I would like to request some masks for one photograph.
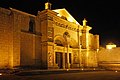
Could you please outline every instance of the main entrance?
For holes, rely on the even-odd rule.
[[[66,69],[68,64],[67,61],[67,54],[66,52],[63,59],[63,53],[61,52],[56,52],[55,56],[56,54],[56,64],[58,64],[58,66],[61,70],[63,67],[64,65]],[[69,53],[69,61],[68,61],[70,65],[71,63],[71,56],[72,58],[71,53]],[[64,60],[64,61],[63,62],[63,60]],[[66,63],[63,63],[64,62]]]
[[[59,52],[56,52],[56,64],[58,64],[58,66],[60,69],[63,68],[62,63],[63,65],[63,53]]]

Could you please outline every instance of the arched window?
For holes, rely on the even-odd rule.
[[[70,34],[68,32],[64,32],[63,37],[66,38],[66,37],[70,38]]]
[[[57,46],[63,46],[63,45],[62,41],[58,40],[55,40],[55,44],[57,44]]]
[[[30,32],[34,32],[35,25],[35,21],[31,19],[29,23],[29,30]]]

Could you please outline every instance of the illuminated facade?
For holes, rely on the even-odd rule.
[[[33,66],[41,68],[45,68],[49,69],[54,68],[63,68],[61,69],[70,68],[91,67],[97,67],[97,61],[96,54],[99,49],[99,35],[94,35],[88,32],[92,29],[92,28],[86,24],[87,22],[85,18],[83,21],[83,25],[80,25],[69,13],[65,8],[61,9],[51,10],[51,4],[46,2],[45,6],[45,10],[41,11],[38,11],[38,13],[36,16],[14,9],[10,8],[8,11],[8,9],[0,8],[0,49],[0,68],[10,68],[18,66]]]

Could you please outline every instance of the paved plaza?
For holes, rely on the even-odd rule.
[[[2,75],[0,76],[0,80],[120,80],[120,72],[118,71],[70,71],[72,72],[66,71],[66,72],[64,71],[60,72],[62,71],[51,72],[53,71],[49,72],[51,71],[47,72],[43,71],[43,73],[39,73],[36,71],[32,71],[30,72],[23,72],[16,74]]]

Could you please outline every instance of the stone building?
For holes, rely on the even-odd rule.
[[[10,68],[22,66],[29,66],[43,68],[49,69],[52,68],[63,68],[61,69],[69,68],[90,67],[97,67],[97,61],[96,54],[99,49],[99,35],[94,35],[88,32],[92,29],[92,28],[86,24],[87,22],[85,18],[83,21],[83,25],[80,25],[70,14],[65,8],[61,9],[51,10],[51,3],[45,3],[45,10],[42,11],[38,11],[38,14],[36,15],[29,14],[12,8],[8,9],[0,8],[0,68]]]

